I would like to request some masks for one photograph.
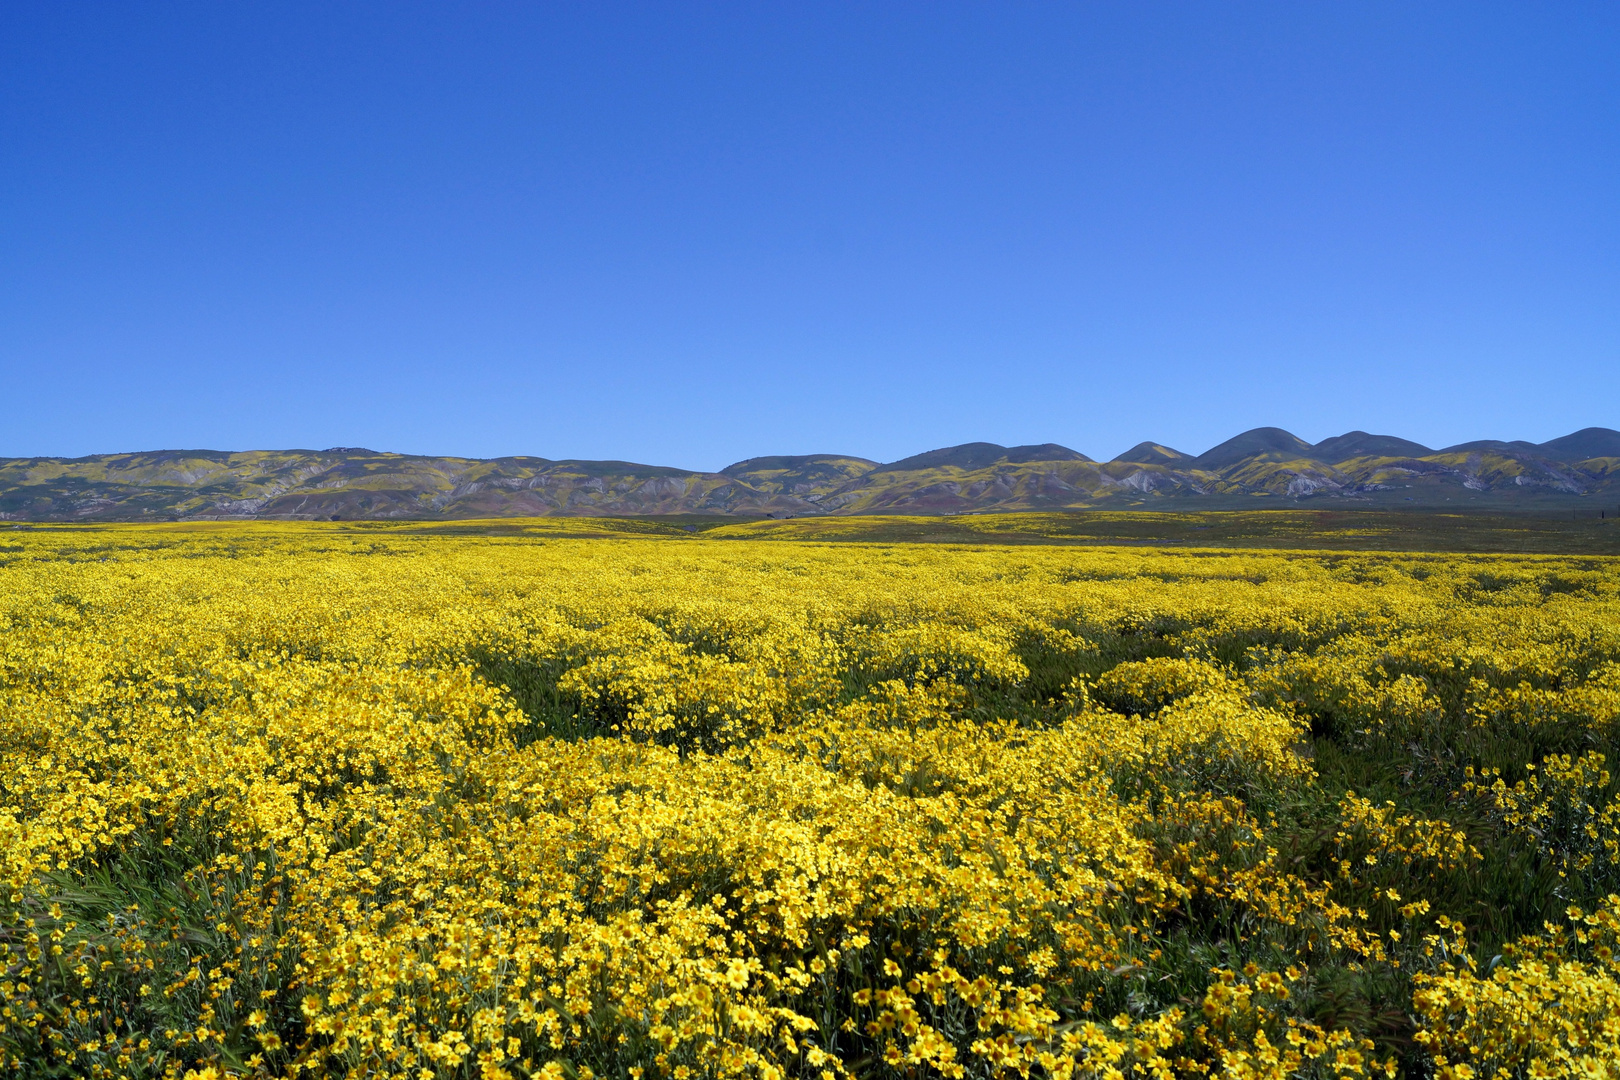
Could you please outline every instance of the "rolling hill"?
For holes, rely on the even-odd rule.
[[[1494,509],[1594,509],[1620,501],[1620,431],[1593,427],[1543,443],[1485,440],[1434,450],[1402,438],[1356,431],[1311,444],[1280,428],[1256,428],[1194,456],[1148,441],[1104,463],[1057,443],[1009,447],[981,442],[937,449],[887,464],[840,454],[756,457],[711,473],[618,461],[554,460],[535,457],[480,459],[397,454],[358,448],[236,452],[175,450],[65,458],[0,458],[0,519],[18,521],[457,518],[562,515],[632,516],[681,514],[762,517],[874,513],[951,513],[1103,507],[1206,508],[1313,503]]]

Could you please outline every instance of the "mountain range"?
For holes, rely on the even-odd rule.
[[[1280,428],[1253,428],[1195,456],[1147,441],[1104,463],[1056,443],[1008,447],[976,441],[886,463],[837,454],[756,457],[711,473],[623,462],[510,457],[483,459],[396,454],[359,448],[234,452],[170,450],[80,457],[0,459],[0,519],[19,521],[470,518],[495,516],[696,514],[775,517],[867,513],[946,513],[1075,508],[1197,508],[1318,503],[1395,506],[1525,508],[1572,507],[1620,501],[1620,430],[1589,428],[1542,443],[1481,440],[1436,450],[1398,437],[1355,431],[1311,444]]]

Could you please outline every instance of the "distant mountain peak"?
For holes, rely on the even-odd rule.
[[[1601,427],[1589,427],[1540,444],[1538,448],[1542,455],[1556,461],[1573,462],[1603,458],[1620,458],[1620,431]]]
[[[1446,454],[1455,453],[1492,452],[1510,455],[1536,453],[1538,449],[1537,445],[1523,440],[1508,441],[1496,440],[1476,440],[1442,448],[1439,453]]]
[[[1290,432],[1276,427],[1259,427],[1244,432],[1204,452],[1191,463],[1193,468],[1211,471],[1218,470],[1246,459],[1257,458],[1268,460],[1288,460],[1312,457],[1312,446]]]
[[[740,461],[719,470],[721,474],[730,476],[767,470],[793,470],[815,465],[845,462],[856,463],[875,468],[879,463],[872,460],[851,455],[833,454],[810,454],[806,455],[770,455],[751,458]]]
[[[873,472],[897,472],[952,467],[964,469],[978,469],[1001,463],[1020,464],[1037,461],[1090,462],[1090,457],[1055,443],[1025,445],[1009,447],[987,442],[973,442],[930,451],[879,466]]]
[[[770,497],[809,498],[831,490],[872,471],[878,463],[869,459],[848,455],[828,454],[763,456],[748,459],[726,466],[720,473]]]
[[[1356,430],[1323,440],[1312,447],[1312,456],[1319,460],[1332,464],[1363,457],[1389,458],[1406,457],[1416,458],[1434,453],[1433,449],[1412,441],[1392,436],[1370,434],[1364,431]]]
[[[1620,457],[1620,431],[1601,427],[1589,427],[1539,444],[1524,441],[1478,440],[1447,447],[1441,453],[1492,452],[1514,457],[1537,458],[1567,463],[1603,458]]]
[[[1143,441],[1112,460],[1119,462],[1145,464],[1176,465],[1188,465],[1193,461],[1192,456],[1164,445],[1149,441]]]

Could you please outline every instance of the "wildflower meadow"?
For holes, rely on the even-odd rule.
[[[410,1076],[588,1080],[984,1077],[1620,1077],[1620,560],[1601,556],[1476,555],[473,535],[328,525],[17,529],[0,542],[0,1074],[22,1077]]]

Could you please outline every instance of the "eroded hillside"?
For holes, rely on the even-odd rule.
[[[0,520],[76,520],[450,518],[505,516],[689,514],[764,517],[875,513],[950,513],[1102,507],[1253,506],[1257,498],[1291,503],[1340,499],[1360,505],[1620,510],[1620,432],[1594,427],[1543,443],[1482,441],[1436,450],[1399,438],[1356,431],[1311,444],[1279,428],[1258,428],[1196,455],[1147,441],[1105,463],[1058,444],[1006,447],[988,442],[937,449],[887,464],[839,454],[757,457],[711,473],[617,461],[553,460],[535,457],[480,459],[394,454],[344,446],[321,451],[164,451],[84,457],[0,459]]]

